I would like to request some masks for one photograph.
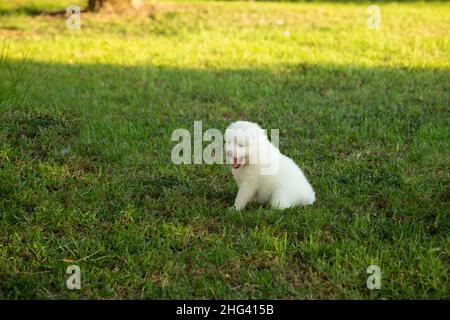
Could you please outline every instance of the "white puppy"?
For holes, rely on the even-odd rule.
[[[258,124],[245,121],[238,121],[233,123],[227,128],[225,135],[227,162],[232,165],[232,173],[238,185],[239,189],[234,206],[236,210],[241,210],[250,202],[255,200],[259,203],[270,202],[272,208],[284,209],[298,205],[305,205],[312,204],[315,200],[315,194],[301,169],[289,158],[283,155],[268,139],[265,131]]]

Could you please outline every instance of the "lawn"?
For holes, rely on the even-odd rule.
[[[264,299],[449,299],[450,207],[449,203],[450,51],[450,3],[381,3],[381,30],[367,29],[367,3],[157,2],[149,14],[82,13],[80,30],[67,29],[64,16],[37,14],[40,10],[55,10],[80,1],[36,0],[32,1],[14,0],[0,4],[0,40],[4,40],[0,70],[0,293],[2,299],[30,298],[49,299],[190,299]],[[171,162],[172,132],[181,127],[193,132],[194,121],[203,121],[203,130],[210,128],[225,129],[230,122],[241,119],[258,122],[263,128],[280,130],[280,150],[295,160],[304,170],[317,194],[315,205],[280,211],[253,204],[241,212],[227,210],[233,204],[237,189],[227,165],[176,165]],[[66,268],[74,263],[81,268],[81,290],[66,289]],[[381,290],[368,290],[366,268],[373,263],[381,268]]]

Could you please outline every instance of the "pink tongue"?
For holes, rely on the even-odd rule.
[[[240,164],[237,163],[237,159],[235,158],[233,158],[233,162],[232,166],[235,170],[236,169],[240,167]]]

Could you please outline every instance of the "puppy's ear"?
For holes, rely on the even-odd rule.
[[[267,137],[266,130],[259,128],[255,130],[252,130],[252,137],[254,142],[267,140],[268,139]]]
[[[224,135],[224,139],[225,141],[229,141],[230,139],[230,130],[228,127],[225,131]]]
[[[262,138],[267,140],[268,139],[267,134],[267,130],[263,129],[260,129],[260,135]]]

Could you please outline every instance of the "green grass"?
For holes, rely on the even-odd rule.
[[[217,3],[213,2],[159,3],[150,17],[83,14],[81,30],[67,30],[63,16],[34,16],[15,8],[24,2],[16,0],[0,6],[0,34],[9,50],[0,66],[0,298],[75,298],[130,299],[211,298],[376,299],[449,298],[449,198],[450,52],[448,26],[450,11],[449,3],[381,4],[382,27],[379,31],[366,29],[366,4]],[[237,118],[255,121],[267,129],[280,128],[280,149],[303,168],[316,191],[318,200],[314,205],[282,211],[252,205],[243,212],[228,212],[238,190],[226,165],[173,165],[170,159],[172,131],[178,128],[193,130],[193,120],[203,120],[203,128],[223,129]],[[372,264],[379,265],[383,273],[381,290],[366,289],[366,268]],[[81,291],[67,290],[65,269],[73,263],[81,267]],[[36,8],[51,9],[65,8],[47,1],[34,1]]]

